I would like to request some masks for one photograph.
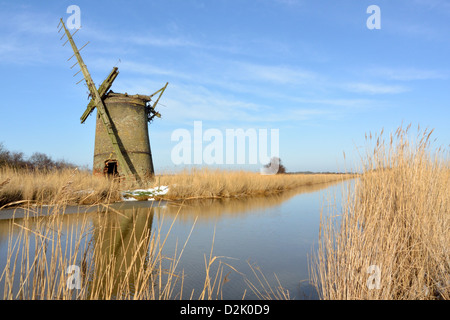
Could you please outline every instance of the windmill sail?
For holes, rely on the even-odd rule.
[[[115,133],[110,119],[106,111],[106,108],[102,99],[102,96],[97,89],[80,54],[78,49],[70,33],[67,29],[62,19],[59,20],[71,45],[80,68],[90,92],[93,99],[93,105],[91,105],[92,108],[97,107],[99,117],[101,118],[104,125],[110,138],[112,145],[114,151],[117,157],[119,164],[126,175],[129,176],[133,175],[133,174],[129,166],[119,145],[117,137]],[[118,75],[113,70],[112,73],[114,77]],[[92,110],[88,111],[90,107],[88,105],[87,116]],[[103,96],[109,88],[104,91],[102,90]],[[105,88],[108,87],[106,83]],[[112,79],[111,84],[114,79]]]
[[[113,82],[117,76],[119,72],[117,67],[114,67],[110,74],[108,76],[103,82],[101,86],[99,87],[98,92],[102,100],[103,100],[107,93],[111,87]],[[86,109],[86,110],[83,114],[80,119],[81,123],[84,123],[87,118],[92,112],[96,106],[95,101],[96,100],[91,100]]]

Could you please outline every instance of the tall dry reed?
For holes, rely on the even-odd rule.
[[[87,171],[80,171],[76,169],[67,169],[50,171],[32,170],[15,169],[4,167],[0,169],[0,207],[16,202],[23,203],[27,202],[39,205],[52,203],[87,204],[121,200],[121,195],[118,181],[99,176],[94,176]]]
[[[64,299],[96,300],[125,299],[167,300],[180,296],[174,290],[182,279],[176,270],[187,240],[180,252],[175,252],[173,256],[164,256],[163,250],[168,234],[154,233],[156,229],[160,230],[164,219],[160,217],[158,226],[154,225],[154,208],[135,208],[117,211],[106,205],[105,211],[87,214],[64,215],[65,204],[52,203],[49,215],[37,217],[31,214],[34,207],[27,208],[29,215],[22,219],[11,219],[5,268],[0,272],[0,282],[3,286],[3,299],[45,300]],[[176,219],[170,219],[169,233]]]
[[[133,299],[140,300],[196,299],[221,299],[223,287],[227,283],[230,272],[236,272],[242,275],[246,284],[263,299],[268,299],[288,297],[281,288],[271,289],[265,278],[254,284],[240,272],[224,261],[225,257],[213,256],[214,238],[211,247],[209,258],[205,257],[205,278],[203,287],[196,292],[192,289],[190,296],[183,296],[183,289],[184,272],[178,270],[183,253],[195,226],[195,220],[192,226],[191,232],[180,247],[176,246],[172,255],[168,255],[165,245],[178,216],[171,216],[165,221],[165,208],[132,208],[118,211],[105,204],[105,212],[65,215],[66,204],[52,203],[48,215],[38,217],[32,212],[37,209],[31,206],[27,208],[25,218],[9,220],[8,250],[4,261],[0,263],[5,266],[0,272],[2,299],[21,300],[113,300]],[[163,225],[169,223],[168,233],[161,233]],[[260,271],[259,276],[264,277]]]
[[[448,153],[443,149],[431,149],[431,131],[418,129],[418,135],[412,136],[409,125],[406,129],[400,128],[385,141],[382,133],[377,137],[367,136],[368,144],[362,165],[363,174],[345,194],[340,212],[329,212],[322,215],[318,249],[311,262],[311,279],[322,299],[450,299],[450,238],[449,234],[450,222],[450,171]]]

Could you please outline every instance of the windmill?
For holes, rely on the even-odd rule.
[[[132,95],[115,93],[110,89],[119,72],[117,67],[113,68],[109,75],[97,89],[79,52],[90,42],[78,49],[72,37],[79,29],[71,35],[61,18],[58,26],[59,32],[64,29],[61,41],[66,35],[67,39],[63,46],[69,41],[74,53],[68,60],[69,61],[75,56],[77,61],[71,68],[79,64],[80,70],[74,76],[82,71],[83,77],[77,84],[84,80],[89,90],[90,102],[80,119],[83,124],[93,111],[97,108],[97,117],[93,173],[124,177],[133,177],[138,183],[154,175],[154,170],[148,132],[148,124],[156,117],[161,118],[160,113],[155,109],[168,84],[151,95]],[[153,104],[151,99],[157,95],[157,100]]]

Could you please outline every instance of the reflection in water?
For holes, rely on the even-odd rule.
[[[224,199],[198,200],[169,205],[165,208],[155,208],[155,213],[176,216],[179,221],[172,230],[171,241],[167,241],[165,248],[168,253],[172,251],[178,239],[186,239],[190,227],[195,224],[194,233],[189,237],[188,247],[185,251],[179,269],[185,272],[183,296],[190,296],[193,289],[198,293],[202,290],[206,274],[205,270],[205,260],[213,251],[213,256],[223,257],[218,260],[229,264],[234,268],[228,268],[224,275],[229,271],[222,291],[224,299],[242,299],[246,291],[245,299],[259,299],[243,281],[247,279],[258,287],[260,279],[255,278],[249,263],[267,276],[273,289],[279,286],[277,278],[281,280],[281,286],[290,291],[292,299],[316,299],[315,289],[308,284],[308,257],[311,253],[313,243],[318,239],[320,212],[324,199],[333,195],[338,196],[342,187],[342,182],[333,183],[308,186],[265,197],[261,196],[242,199]],[[220,265],[216,265],[208,274],[215,274]]]
[[[296,271],[306,258],[306,251],[317,238],[315,231],[320,207],[318,191],[340,183],[310,185],[276,195],[239,198],[194,200],[163,204],[148,202],[133,202],[113,205],[106,210],[85,213],[64,215],[59,214],[27,219],[0,220],[0,275],[5,268],[8,249],[12,244],[16,244],[17,256],[21,256],[22,252],[31,252],[26,260],[33,262],[35,258],[57,266],[59,277],[64,280],[66,276],[64,270],[70,264],[80,265],[84,288],[75,294],[82,298],[106,299],[142,297],[161,297],[161,291],[152,296],[148,291],[159,290],[153,288],[156,272],[161,270],[156,261],[160,259],[156,237],[165,237],[164,230],[153,223],[154,217],[169,217],[169,226],[175,218],[183,223],[174,225],[171,233],[184,239],[194,221],[201,221],[202,225],[194,230],[194,235],[189,241],[180,266],[186,273],[185,283],[187,291],[201,289],[205,279],[202,271],[205,267],[204,255],[209,254],[211,247],[211,232],[218,225],[214,249],[220,255],[237,258],[244,262],[250,257],[256,259],[272,272],[297,286],[301,279]],[[37,251],[40,245],[48,246],[49,243],[58,243],[63,256],[56,256],[61,261],[51,262],[53,252],[48,252],[43,255]],[[236,285],[230,281],[228,285],[231,299],[241,299],[244,285]],[[17,271],[13,288],[17,292],[22,277]],[[166,245],[169,250],[177,245],[177,240],[168,239]],[[40,235],[44,234],[51,241],[45,244]],[[1,291],[4,286],[4,277],[0,282]],[[29,283],[37,283],[32,278]],[[36,266],[27,266],[31,270]]]
[[[93,224],[94,260],[94,268],[89,273],[88,278],[92,280],[89,283],[91,292],[94,288],[99,292],[89,293],[99,299],[103,299],[116,298],[119,293],[125,293],[133,295],[135,291],[141,289],[148,278],[152,271],[148,269],[151,258],[149,255],[149,249],[154,212],[154,208],[133,208],[115,212],[98,213],[92,220]]]
[[[100,299],[131,298],[138,289],[142,294],[150,284],[153,267],[149,251],[154,213],[152,208],[147,206],[138,208],[129,207],[120,211],[110,208],[102,212],[73,215],[62,214],[65,209],[59,208],[60,212],[50,212],[50,215],[6,220],[0,220],[0,283],[0,298],[29,299],[39,298],[54,299],[83,298]],[[66,271],[69,266],[79,266],[82,289],[71,290],[67,284],[68,275]]]
[[[173,216],[177,215],[177,219],[190,222],[197,218],[202,221],[215,220],[219,217],[224,216],[234,217],[246,215],[250,211],[264,211],[275,207],[300,194],[313,193],[331,186],[339,184],[341,182],[332,182],[328,183],[315,184],[307,186],[303,186],[290,190],[284,191],[278,194],[272,194],[268,196],[254,196],[238,198],[206,199],[192,200],[168,203],[166,207],[155,207],[157,212],[163,212],[169,216]]]

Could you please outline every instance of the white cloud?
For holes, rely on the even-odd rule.
[[[49,57],[55,53],[48,49],[48,43],[52,40],[58,39],[57,28],[58,20],[50,21],[48,14],[37,13],[33,13],[25,11],[20,11],[13,14],[4,12],[0,12],[0,28],[4,31],[0,36],[0,64],[25,64],[46,63],[50,61]]]
[[[181,37],[166,37],[144,36],[133,36],[131,37],[126,37],[122,40],[126,42],[130,42],[136,45],[148,46],[163,47],[202,47],[202,45],[198,43],[185,39]]]
[[[321,105],[321,107],[331,107],[335,109],[338,107],[355,109],[356,108],[364,108],[369,107],[375,105],[376,101],[368,99],[360,99],[332,98],[314,99],[296,98],[292,99],[297,102],[302,104],[313,105]]]
[[[450,3],[448,3],[448,0],[414,0],[414,2],[415,4],[427,7],[429,9],[438,9],[445,12],[450,13]]]
[[[57,33],[58,30],[57,27],[59,21],[56,19],[52,20],[53,16],[47,13],[26,11],[19,11],[11,15],[11,12],[6,13],[0,13],[0,27],[3,29],[9,29],[10,33],[16,35],[48,35]]]
[[[396,94],[405,92],[410,90],[406,86],[392,85],[383,85],[364,83],[351,83],[344,86],[345,89],[352,92],[370,94],[372,95],[377,94]]]
[[[368,71],[374,75],[384,77],[391,80],[406,81],[423,80],[448,79],[448,74],[444,72],[440,71],[432,70],[428,69],[406,68],[401,69],[399,68],[374,68]]]
[[[312,72],[303,70],[296,67],[288,66],[266,65],[260,65],[249,63],[239,62],[235,62],[236,68],[239,71],[238,76],[244,79],[250,80],[263,81],[274,83],[283,84],[294,84],[305,83],[305,82],[318,79],[318,75]]]
[[[170,83],[160,102],[165,106],[160,106],[159,110],[162,114],[163,119],[169,123],[190,123],[195,120],[210,121],[226,123],[265,123],[297,121],[309,120],[309,119],[327,116],[334,112],[329,111],[321,107],[302,106],[302,103],[291,103],[280,108],[279,103],[271,100],[266,103],[261,103],[252,101],[248,101],[243,97],[216,91],[199,84],[184,84],[180,82]],[[120,92],[139,93],[145,94],[154,89],[157,90],[161,84],[156,84],[152,81],[128,78],[130,79],[122,79],[121,84],[117,87]]]

